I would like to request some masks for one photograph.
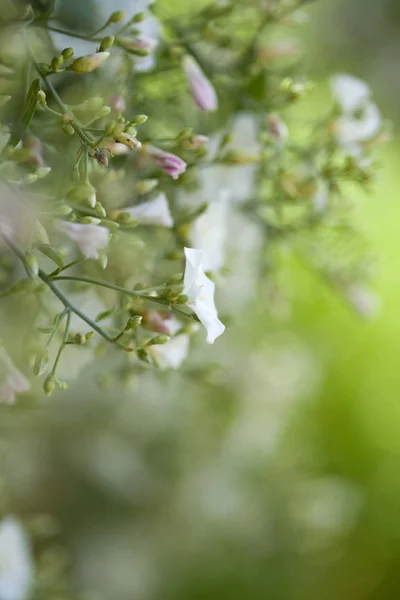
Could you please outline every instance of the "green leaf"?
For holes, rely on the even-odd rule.
[[[9,143],[10,145],[15,147],[21,139],[30,123],[33,117],[37,103],[37,94],[40,89],[40,79],[35,79],[32,83],[27,94],[20,117],[12,133]]]
[[[63,260],[61,255],[59,251],[53,247],[48,244],[41,244],[37,246],[37,248],[40,252],[49,258],[61,269],[63,268]]]

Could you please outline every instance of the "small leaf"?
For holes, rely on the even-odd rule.
[[[61,269],[63,268],[63,260],[61,255],[59,251],[53,247],[48,244],[41,244],[37,246],[37,248],[40,252],[49,258]]]
[[[15,127],[10,139],[9,144],[14,147],[16,146],[21,139],[30,123],[33,117],[37,103],[37,94],[40,89],[40,79],[35,79],[32,83],[27,94],[18,123]]]

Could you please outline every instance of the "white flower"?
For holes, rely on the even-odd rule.
[[[224,266],[225,262],[226,247],[228,235],[228,214],[229,210],[228,193],[225,189],[218,194],[218,197],[210,203],[206,211],[194,221],[190,234],[190,241],[193,246],[204,251],[203,268],[206,271],[216,271],[220,269]]]
[[[25,600],[28,596],[32,584],[33,576],[33,569],[31,552],[28,538],[25,531],[19,521],[14,516],[7,516],[0,524],[0,596],[1,600]]]
[[[150,346],[149,350],[153,355],[158,365],[162,369],[166,369],[170,368],[174,369],[178,369],[186,358],[189,350],[189,336],[185,334],[181,334],[171,338],[166,344]]]
[[[94,224],[87,224],[73,223],[65,221],[60,221],[57,226],[59,230],[77,244],[85,258],[99,259],[99,250],[103,250],[108,245],[110,237],[110,233],[107,228]]]
[[[165,193],[160,192],[155,199],[149,202],[142,203],[133,207],[124,208],[123,211],[129,213],[132,219],[137,220],[142,224],[147,225],[155,225],[172,228],[174,224],[169,208],[168,202]]]
[[[215,284],[205,275],[203,267],[204,253],[202,250],[189,248],[185,248],[186,265],[184,277],[184,284],[183,293],[189,297],[188,305],[195,313],[206,330],[207,334],[207,343],[211,344],[224,332],[225,327],[218,318],[214,300]]]
[[[6,352],[4,348],[0,347],[0,404],[13,404],[15,401],[15,394],[26,392],[30,390],[30,383],[14,364]]]
[[[335,124],[335,130],[336,136],[340,144],[347,148],[351,152],[357,153],[357,145],[371,139],[378,134],[382,124],[381,114],[375,104],[371,100],[371,91],[365,82],[346,74],[333,76],[331,83],[334,96],[341,108],[342,114],[337,120]]]

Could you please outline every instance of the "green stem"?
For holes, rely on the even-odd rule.
[[[71,313],[69,310],[65,313],[67,314],[67,319],[65,328],[63,336],[62,342],[58,350],[56,358],[54,362],[53,367],[51,371],[51,376],[55,376],[55,375],[58,365],[60,359],[63,351],[67,344],[70,326],[71,317]]]

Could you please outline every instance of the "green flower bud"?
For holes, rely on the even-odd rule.
[[[38,179],[42,179],[48,175],[51,171],[51,168],[47,166],[43,166],[45,167],[41,167],[35,171]]]
[[[64,60],[63,56],[61,55],[62,56],[54,57],[51,62],[51,66],[52,70],[56,72],[63,64]]]
[[[102,218],[105,218],[107,215],[106,211],[103,206],[100,202],[96,202],[95,209],[96,213]]]
[[[68,136],[74,135],[75,131],[72,125],[68,124],[67,125],[63,125],[62,128],[63,133]]]
[[[43,374],[46,369],[49,359],[48,355],[47,354],[40,355],[36,357],[33,368],[33,372],[35,376],[39,376]]]
[[[146,16],[147,15],[143,12],[139,12],[141,13],[137,13],[132,19],[131,22],[132,24],[141,22],[145,20]]]
[[[122,224],[126,224],[130,222],[131,220],[131,216],[129,212],[127,212],[123,211],[119,213],[117,217],[117,222]]]
[[[114,40],[115,40],[114,36],[107,36],[101,41],[99,49],[100,52],[103,52],[109,48],[114,44]]]
[[[186,295],[183,294],[179,296],[178,297],[175,302],[177,303],[175,304],[181,304],[179,305],[186,304],[190,298]]]
[[[142,348],[137,351],[137,355],[140,360],[147,363],[152,363],[151,358],[148,351],[144,348]]]
[[[146,346],[161,345],[165,344],[166,343],[170,340],[170,336],[163,334],[159,334],[161,335],[156,336],[147,342]]]
[[[87,339],[85,335],[80,333],[77,333],[74,337],[74,342],[79,345],[83,345],[86,343]]]
[[[110,219],[103,219],[101,223],[102,225],[103,226],[107,228],[112,232],[114,232],[118,230],[119,229],[119,225],[117,222],[109,220]]]
[[[25,256],[25,264],[30,274],[35,277],[38,275],[39,271],[39,267],[38,262],[36,258],[33,254],[29,253],[28,252]]]
[[[44,391],[46,395],[51,395],[54,391],[56,386],[55,382],[55,378],[54,375],[49,375],[45,380],[43,386]]]
[[[86,342],[90,340],[94,336],[94,332],[92,331],[90,331],[85,334],[86,340]]]
[[[82,201],[86,203],[90,208],[95,208],[96,204],[96,191],[94,187],[89,183],[84,183],[73,188],[70,193],[70,197],[75,200]]]
[[[125,17],[125,12],[121,10],[120,10],[112,13],[108,20],[109,23],[117,23],[124,19]]]
[[[96,224],[98,223],[98,219],[95,217],[94,217],[87,215],[88,216],[83,216],[79,218],[79,223],[82,224],[90,224],[88,225]]]
[[[181,283],[182,281],[183,276],[182,273],[176,273],[170,277],[169,278],[167,281],[167,285],[172,285],[177,283]]]
[[[64,204],[57,208],[56,212],[58,216],[66,216],[72,213],[72,208],[69,206]]]
[[[80,57],[74,60],[73,62],[67,69],[75,72],[80,74],[84,74],[89,73],[93,71],[99,67],[110,55],[108,52],[97,52],[90,55]]]
[[[105,117],[109,115],[111,111],[111,107],[106,105],[104,105],[99,111],[97,115],[97,118],[101,118]]]
[[[41,106],[45,107],[46,105],[46,95],[44,91],[40,90],[37,93],[37,100]]]
[[[148,116],[144,114],[139,114],[134,118],[133,122],[135,125],[139,125],[143,124],[148,120]]]
[[[129,331],[127,330],[135,329],[140,326],[140,325],[142,321],[142,316],[136,315],[129,319],[126,325],[125,330]]]
[[[49,65],[45,63],[38,63],[37,68],[40,74],[40,75],[45,76],[49,73],[51,69]]]
[[[73,48],[69,47],[62,50],[61,54],[64,58],[65,59],[69,59],[74,55],[74,51]]]
[[[144,179],[144,180],[137,182],[135,186],[136,192],[139,194],[146,194],[150,192],[158,186],[159,182],[157,179]]]

